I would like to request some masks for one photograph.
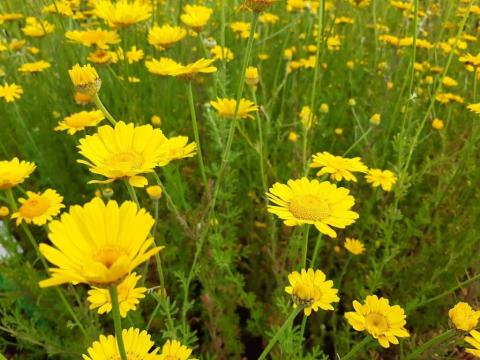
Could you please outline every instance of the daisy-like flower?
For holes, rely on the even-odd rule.
[[[364,165],[360,157],[348,158],[333,155],[327,152],[313,154],[311,166],[313,168],[320,168],[316,175],[321,176],[325,174],[331,174],[331,180],[340,181],[343,179],[356,182],[357,180],[353,173],[355,172],[366,173],[368,169],[366,165]]]
[[[96,110],[92,111],[83,111],[72,114],[64,118],[62,122],[61,120],[55,128],[56,131],[67,131],[68,135],[73,135],[78,131],[83,130],[88,127],[98,126],[97,125],[106,118],[100,110]]]
[[[34,224],[40,226],[45,224],[59,214],[60,210],[64,207],[63,202],[63,197],[54,190],[52,189],[48,189],[42,193],[38,193],[27,191],[27,199],[23,198],[19,199],[20,206],[17,212],[13,213],[11,217],[12,219],[16,219],[16,226],[20,225],[23,221],[28,224]]]
[[[79,64],[75,64],[68,72],[72,82],[77,92],[82,93],[93,96],[99,92],[101,85],[101,80],[95,68],[88,64],[84,66],[80,66]]]
[[[39,20],[34,17],[27,17],[26,21],[26,25],[22,28],[22,32],[26,35],[32,37],[42,37],[48,34],[54,32],[55,26],[47,21],[43,21]]]
[[[305,306],[304,311],[305,316],[309,316],[313,309],[313,311],[317,312],[319,308],[323,310],[334,310],[332,303],[340,301],[338,295],[337,297],[338,290],[333,288],[333,280],[326,280],[325,274],[320,270],[314,270],[310,267],[308,270],[302,269],[300,273],[295,271],[288,275],[290,286],[285,287],[285,291],[292,296],[294,303],[294,307],[301,305]]]
[[[383,297],[379,298],[375,295],[371,295],[366,298],[364,305],[355,300],[352,304],[356,312],[347,312],[345,316],[350,325],[357,331],[367,331],[373,338],[377,339],[379,343],[382,347],[387,348],[392,344],[399,344],[397,337],[409,337],[409,332],[405,329],[406,321],[406,316],[403,309],[399,305],[390,306],[389,300]]]
[[[364,244],[360,241],[356,239],[352,238],[346,238],[344,245],[345,249],[354,255],[358,255],[362,254],[365,250],[365,248]]]
[[[163,345],[161,353],[158,360],[198,360],[190,357],[192,350],[189,348],[183,345],[177,340],[167,340],[165,344]]]
[[[160,129],[155,129],[150,125],[144,125],[135,127],[133,123],[127,124],[118,121],[114,128],[108,125],[100,127],[96,134],[87,136],[80,140],[79,151],[87,160],[78,160],[78,162],[89,166],[92,173],[103,175],[109,179],[102,181],[93,180],[88,183],[110,183],[118,179],[127,179],[132,186],[142,187],[148,184],[147,179],[141,174],[152,173],[157,166],[163,166],[176,159],[193,156],[195,147],[193,144],[187,145],[188,138],[182,137],[182,146],[178,146],[178,138],[167,139]],[[174,148],[176,154],[171,154]]]
[[[306,129],[310,129],[317,121],[316,117],[312,111],[309,106],[303,106],[299,114],[300,120]]]
[[[160,26],[156,25],[151,28],[148,34],[148,42],[152,45],[161,50],[165,49],[182,40],[187,35],[187,31],[183,28],[178,26],[173,26],[167,24]]]
[[[245,76],[245,80],[246,84],[252,87],[255,87],[258,83],[260,80],[260,78],[258,68],[250,66],[246,69]]]
[[[19,99],[23,93],[23,88],[20,86],[14,83],[10,84],[6,83],[4,85],[0,85],[0,98],[2,98],[7,102],[13,102]]]
[[[211,101],[210,103],[214,109],[218,112],[219,117],[228,118],[234,118],[235,114],[237,103],[235,99],[230,99],[226,98],[222,99],[219,98],[215,101]],[[249,118],[253,119],[254,117],[250,114],[258,111],[258,106],[253,103],[251,100],[241,99],[238,107],[237,116],[239,119]]]
[[[164,58],[164,57],[159,60],[154,59],[144,62],[149,72],[157,75],[166,76],[178,77],[186,79],[191,79],[196,75],[200,73],[213,73],[217,71],[216,67],[211,65],[216,59],[201,59],[191,64],[183,65],[169,58]]]
[[[286,226],[296,226],[304,224],[313,224],[322,233],[334,238],[337,236],[336,232],[331,228],[334,227],[342,229],[355,222],[359,215],[355,212],[351,210],[355,202],[354,196],[349,195],[349,190],[345,188],[339,187],[327,181],[321,182],[315,179],[311,181],[305,177],[297,180],[289,180],[287,184],[275,183],[269,190],[267,197],[274,205],[269,205],[267,210],[281,218]]]
[[[146,287],[140,287],[136,288],[137,283],[141,276],[134,273],[132,273],[125,278],[117,287],[119,307],[121,317],[125,318],[127,314],[131,310],[135,310],[141,299],[145,297]],[[88,297],[87,299],[90,303],[89,309],[94,309],[98,308],[98,314],[102,314],[109,313],[112,309],[112,305],[109,290],[102,288],[94,287],[88,291]]]
[[[473,310],[471,306],[467,303],[463,302],[458,302],[453,308],[449,310],[449,317],[456,329],[461,330],[468,332],[472,330],[477,326],[480,315],[480,311]]]
[[[144,54],[143,50],[139,49],[136,48],[136,46],[132,46],[130,50],[126,52],[126,57],[129,64],[135,63],[139,61],[144,58]]]
[[[127,0],[120,0],[116,2],[113,2],[109,0],[100,0],[95,4],[94,14],[98,17],[104,20],[112,27],[126,27],[146,20],[151,17],[152,9],[151,7],[146,1],[136,0],[131,1]]]
[[[469,348],[465,349],[466,352],[473,355],[477,357],[480,357],[480,332],[476,330],[471,330],[469,334],[470,336],[465,337],[465,341],[474,347],[473,349]]]
[[[20,66],[18,70],[21,72],[26,73],[32,73],[41,72],[46,69],[51,67],[51,64],[45,61],[41,60],[36,62],[26,63]]]
[[[224,59],[228,62],[233,60],[234,58],[234,54],[229,48],[225,47],[221,47],[220,45],[215,45],[210,51],[213,57],[218,60],[222,60]]]
[[[122,330],[122,336],[125,348],[129,360],[139,359],[144,360],[158,360],[162,359],[158,354],[159,348],[154,348],[155,343],[151,340],[151,336],[145,331],[131,327],[132,328]],[[88,355],[83,355],[83,360],[107,360],[120,359],[120,354],[119,352],[116,338],[112,335],[104,336],[102,334],[97,342],[96,340],[88,350]]]
[[[480,115],[480,103],[475,103],[477,104],[471,104],[467,106],[468,109],[478,115]]]
[[[186,5],[184,8],[184,12],[181,16],[181,20],[182,22],[196,31],[199,32],[203,29],[208,22],[213,12],[211,8],[199,5]]]
[[[40,287],[46,287],[69,283],[75,284],[84,283],[99,287],[107,287],[117,284],[121,281],[139,265],[160,251],[163,247],[150,247],[155,243],[150,235],[150,231],[154,223],[152,216],[144,209],[138,209],[135,203],[127,200],[120,205],[115,201],[110,201],[106,204],[99,198],[95,198],[83,206],[76,205],[70,207],[69,212],[61,215],[60,220],[54,220],[49,225],[49,238],[54,246],[43,243],[39,246],[40,251],[46,259],[56,267],[50,269],[51,278],[39,282]]]
[[[67,31],[65,34],[66,38],[72,42],[81,44],[85,46],[90,47],[94,45],[101,49],[107,49],[109,45],[116,44],[120,42],[120,38],[117,32],[113,30],[104,30],[100,28],[95,29],[91,29],[83,31]]]
[[[388,192],[392,190],[393,185],[396,183],[397,179],[396,175],[392,171],[388,170],[374,169],[369,169],[365,177],[368,183],[371,183],[373,187],[381,186],[383,190]]]
[[[21,161],[16,157],[9,161],[6,160],[0,161],[0,189],[6,189],[11,188],[19,184],[24,182],[25,179],[29,177],[36,167],[34,163],[23,161]]]

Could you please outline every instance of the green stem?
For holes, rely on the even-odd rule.
[[[313,268],[315,268],[315,263],[318,256],[319,251],[323,244],[322,233],[319,232],[318,235],[314,250],[310,266]]]
[[[308,245],[309,235],[310,225],[308,224],[306,224],[304,230],[302,253],[302,266],[306,271],[307,263]]]
[[[98,95],[99,94],[95,94],[93,98],[93,100],[98,109],[101,110],[104,115],[114,127],[116,125],[116,121],[103,104]]]
[[[263,131],[261,119],[257,111],[256,116],[256,118],[258,130],[259,146],[258,153],[259,151],[259,160],[260,172],[262,184],[262,191],[265,192],[268,190],[267,187],[267,181],[265,173],[264,164],[264,146]],[[257,104],[257,99],[255,90],[252,87],[251,91],[253,100],[254,100],[255,104]]]
[[[449,340],[456,335],[456,330],[452,329],[450,329],[426,342],[421,346],[419,347],[406,358],[406,360],[411,360],[418,359],[420,355],[427,351],[428,350],[440,344]]]
[[[341,360],[347,360],[353,358],[357,353],[358,352],[364,348],[372,339],[369,335],[362,340],[362,341],[358,343],[351,349],[349,353],[347,353],[343,358],[342,356]]]
[[[126,353],[123,337],[119,306],[118,297],[117,287],[112,285],[109,290],[112,306],[112,313],[114,322],[115,334],[116,339],[121,360],[128,360]]]

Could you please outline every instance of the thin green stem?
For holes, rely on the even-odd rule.
[[[112,312],[114,323],[116,342],[117,340],[118,349],[120,354],[121,360],[128,360],[126,353],[123,337],[119,306],[118,297],[117,286],[110,286],[109,290],[112,306]]]
[[[308,224],[306,224],[304,228],[303,240],[302,247],[302,266],[305,270],[307,266],[308,244],[309,236],[310,225]]]
[[[259,146],[258,153],[259,151],[259,160],[260,172],[262,184],[262,191],[266,192],[267,190],[267,181],[265,173],[264,164],[264,146],[263,129],[261,119],[257,111],[256,116],[257,126],[258,130]],[[257,104],[257,99],[255,89],[252,88],[251,90],[253,101],[254,99],[255,104]]]
[[[432,348],[435,347],[440,344],[448,341],[452,338],[456,336],[456,330],[452,329],[450,329],[439,335],[431,339],[419,347],[406,358],[406,360],[411,360],[418,359],[420,355]]]
[[[346,356],[341,357],[341,360],[346,360],[354,358],[357,353],[364,348],[367,344],[371,342],[372,338],[369,336],[367,336],[360,342],[355,345],[350,351],[350,352],[345,355]]]
[[[101,110],[104,115],[110,123],[115,127],[116,121],[103,104],[98,95],[99,94],[95,94],[93,98],[93,100],[98,109]]]

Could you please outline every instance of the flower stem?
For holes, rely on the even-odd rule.
[[[302,266],[305,270],[307,266],[307,261],[308,245],[309,235],[310,225],[308,224],[306,224],[304,230],[303,242],[302,255]]]
[[[431,339],[419,347],[406,358],[406,360],[409,360],[418,359],[421,354],[435,346],[440,344],[449,340],[456,335],[456,330],[454,329],[450,329],[435,337]]]
[[[358,352],[364,348],[367,344],[371,342],[372,338],[370,336],[366,336],[362,341],[358,343],[351,349],[349,353],[348,353],[343,357],[341,357],[341,360],[347,360],[353,358],[357,353]]]
[[[109,290],[112,306],[112,313],[114,322],[115,334],[116,339],[121,360],[128,360],[124,344],[122,330],[118,298],[117,286],[110,286]]]
[[[291,312],[289,316],[275,334],[257,360],[261,360],[266,359],[266,357],[270,352],[281,336],[285,330],[295,318],[303,309],[303,307],[299,306]]]
[[[102,111],[102,112],[108,120],[114,127],[116,123],[116,121],[103,104],[98,95],[99,94],[95,94],[93,98],[93,100],[98,109]]]

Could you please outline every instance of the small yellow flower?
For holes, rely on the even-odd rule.
[[[132,46],[130,50],[126,52],[126,57],[129,64],[135,63],[143,59],[144,55],[144,54],[143,50],[139,49],[136,48],[136,46]]]
[[[157,126],[161,125],[161,117],[158,115],[154,115],[151,117],[151,121],[152,125]]]
[[[309,106],[303,106],[301,110],[299,115],[300,119],[301,122],[306,129],[310,129],[313,125],[315,125],[317,121],[316,117],[312,111]]]
[[[343,128],[335,128],[335,129],[334,131],[337,136],[339,136],[343,135]]]
[[[152,45],[161,50],[165,49],[182,40],[187,35],[187,31],[183,28],[178,26],[172,26],[167,24],[160,26],[156,25],[152,27],[148,34],[148,42]]]
[[[148,195],[151,199],[156,200],[160,199],[162,195],[162,188],[158,185],[151,185],[153,186],[148,186],[146,189],[146,191]]]
[[[292,142],[296,142],[297,141],[299,136],[298,135],[296,132],[291,131],[288,136],[288,140]]]
[[[304,312],[305,316],[309,316],[313,309],[313,311],[317,312],[319,308],[323,310],[334,310],[332,303],[340,301],[338,295],[337,297],[338,290],[333,287],[333,280],[326,280],[325,274],[320,270],[309,269],[302,269],[300,273],[295,271],[288,275],[290,286],[285,287],[285,292],[293,296],[294,307],[300,305],[304,306]]]
[[[213,12],[211,8],[199,5],[186,5],[184,8],[184,12],[181,16],[181,20],[182,22],[196,31],[199,32],[205,27],[209,20]]]
[[[8,216],[10,212],[8,207],[6,206],[0,206],[0,218],[3,218]]]
[[[59,122],[57,127],[55,127],[55,131],[67,131],[68,135],[72,135],[79,131],[86,129],[84,128],[96,126],[105,118],[103,114],[100,110],[95,110],[93,111],[83,111],[69,115]]]
[[[0,98],[2,98],[7,102],[13,102],[19,99],[23,93],[23,88],[20,86],[13,83],[11,84],[5,83],[4,86],[0,85]]]
[[[478,115],[480,115],[480,103],[475,103],[477,104],[471,104],[467,106],[468,109],[473,112],[477,114]]]
[[[381,121],[381,115],[377,113],[376,113],[370,118],[370,122],[375,125],[379,125]]]
[[[352,238],[346,238],[344,245],[345,249],[346,249],[351,253],[354,255],[358,255],[362,254],[365,250],[364,244],[360,241],[356,239]]]
[[[476,357],[480,357],[480,332],[476,330],[471,330],[469,334],[470,336],[465,337],[465,341],[471,345],[474,346],[474,349],[466,348],[466,352],[475,356]]]
[[[42,60],[40,61],[30,63],[26,63],[20,66],[18,70],[21,72],[26,73],[34,73],[41,72],[46,69],[51,67],[50,63]]]
[[[113,30],[104,30],[100,28],[95,29],[90,29],[83,31],[68,31],[65,33],[65,37],[72,42],[81,44],[85,46],[89,47],[94,45],[103,50],[108,49],[109,45],[116,44],[120,42],[120,38],[117,32]]]
[[[354,98],[350,98],[348,101],[348,105],[352,107],[356,106],[356,100]]]
[[[392,186],[396,183],[397,179],[396,175],[392,171],[388,170],[374,169],[369,169],[367,174],[365,177],[368,183],[371,183],[373,187],[381,186],[383,190],[388,192],[392,190]]]
[[[454,307],[449,310],[449,317],[456,329],[461,330],[468,332],[472,330],[477,327],[480,316],[480,311],[473,310],[471,306],[467,303],[463,302],[458,302]]]
[[[450,77],[446,76],[445,76],[442,81],[442,84],[446,87],[456,87],[458,85],[458,81]]]
[[[366,173],[368,169],[366,165],[364,165],[360,157],[350,158],[344,158],[339,156],[335,156],[327,152],[321,152],[323,153],[318,153],[312,156],[311,168],[321,168],[316,175],[321,176],[325,174],[331,174],[331,179],[337,181],[343,180],[357,182],[356,177],[352,174],[355,172]]]
[[[444,127],[444,123],[441,119],[435,118],[432,122],[432,127],[436,130],[442,130]]]
[[[6,160],[0,161],[0,189],[6,189],[11,188],[19,184],[24,182],[25,179],[29,177],[36,167],[34,163],[24,161],[20,161],[16,157],[9,161]]]
[[[218,45],[215,45],[210,51],[214,59],[220,60],[224,60],[223,59],[227,62],[232,61],[234,58],[234,54],[230,49],[226,47],[222,47]]]
[[[156,360],[198,360],[190,357],[192,350],[189,348],[183,345],[177,340],[167,340],[165,344],[163,345],[161,353]]]
[[[22,28],[22,32],[26,35],[32,37],[42,37],[48,34],[54,32],[55,26],[47,21],[42,21],[37,19],[33,17],[27,17],[26,21],[26,25]]]
[[[211,65],[216,59],[201,59],[193,63],[185,65],[180,64],[169,58],[162,57],[160,60],[153,59],[145,62],[148,71],[154,74],[162,76],[168,76],[179,77],[185,79],[191,79],[196,75],[200,73],[213,73],[217,71],[217,68]]]
[[[258,68],[250,66],[246,69],[245,78],[246,84],[253,87],[257,85],[260,79],[259,76]]]
[[[112,27],[125,27],[147,20],[151,15],[152,9],[150,4],[141,0],[135,0],[131,1],[127,0],[120,0],[116,2],[113,2],[109,0],[100,0],[95,3],[94,14],[98,17],[104,20]]]
[[[225,118],[233,118],[237,109],[237,103],[235,99],[230,99],[226,98],[222,99],[218,98],[216,101],[210,101],[211,106],[217,111],[219,116]],[[253,103],[252,101],[241,98],[238,106],[237,117],[241,119],[248,118],[255,118],[250,114],[258,111],[258,106]]]
[[[69,71],[69,75],[74,86],[77,92],[82,93],[93,96],[100,90],[101,84],[101,80],[96,71],[95,68],[88,64],[84,66],[80,66],[79,64],[75,64]]]
[[[320,112],[325,114],[329,112],[329,105],[325,103],[322,103],[320,107]]]
[[[42,193],[35,193],[27,190],[27,199],[23,198],[19,198],[20,207],[17,212],[13,213],[11,217],[12,219],[16,219],[16,226],[20,225],[24,221],[28,224],[32,223],[39,226],[44,225],[54,217],[59,214],[60,210],[65,207],[62,203],[63,199],[55,190],[48,189]]]

